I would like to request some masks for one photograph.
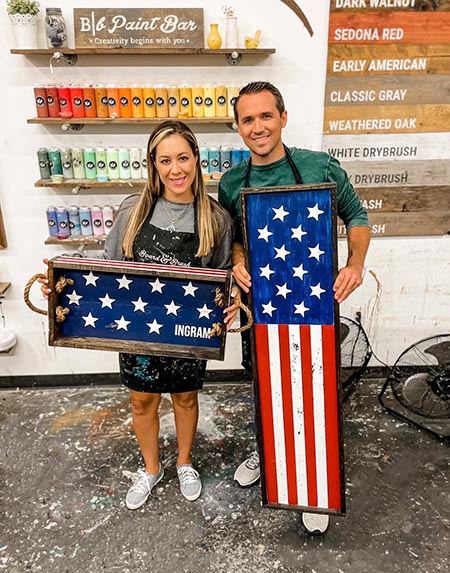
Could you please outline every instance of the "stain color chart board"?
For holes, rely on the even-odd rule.
[[[331,0],[325,105],[323,149],[338,159],[347,171],[364,205],[368,209],[374,236],[417,236],[446,234],[450,232],[450,213],[448,206],[450,199],[450,0]],[[338,226],[339,235],[343,234],[344,226]]]

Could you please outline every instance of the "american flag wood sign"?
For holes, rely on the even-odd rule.
[[[263,504],[268,506],[296,508],[316,512],[343,514],[345,510],[341,408],[342,400],[338,377],[339,367],[339,318],[332,288],[337,269],[335,184],[320,184],[313,187],[304,185],[291,187],[244,189],[241,196],[244,227],[244,240],[252,283],[250,301],[255,323],[252,344],[258,436],[261,463]]]
[[[223,360],[225,345],[225,328],[218,328],[219,335],[209,336],[215,324],[221,325],[223,321],[223,307],[217,305],[217,293],[222,294],[226,307],[230,296],[231,272],[202,268],[168,266],[97,259],[58,257],[49,261],[49,286],[52,291],[49,298],[49,345],[169,356]],[[62,292],[58,293],[56,287],[62,276],[67,283]],[[63,322],[57,322],[56,311],[58,307],[63,310],[64,318]]]

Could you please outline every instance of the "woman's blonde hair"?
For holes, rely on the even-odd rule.
[[[139,200],[130,213],[123,239],[122,247],[125,257],[133,258],[133,243],[144,222],[154,207],[158,198],[162,196],[164,188],[155,165],[157,146],[166,138],[176,134],[182,136],[190,147],[196,160],[196,172],[192,187],[196,211],[199,241],[199,247],[196,256],[204,256],[218,245],[219,239],[219,227],[216,215],[222,209],[218,203],[210,199],[206,192],[202,174],[198,146],[195,136],[189,127],[182,122],[175,120],[170,120],[164,122],[154,130],[149,139],[147,147],[147,159],[148,177],[146,185],[142,192]]]

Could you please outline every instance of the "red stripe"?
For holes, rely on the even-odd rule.
[[[336,377],[335,342],[335,332],[333,326],[323,326],[322,331],[323,365],[324,379],[325,413],[328,486],[328,502],[329,508],[341,510],[341,483],[340,460],[339,419],[339,407],[337,381]]]
[[[293,420],[293,405],[291,379],[291,365],[289,335],[289,327],[286,325],[279,325],[279,340],[280,362],[282,391],[283,413],[285,442],[286,468],[288,492],[288,501],[290,505],[298,505],[297,482],[295,459],[294,425]]]
[[[306,455],[306,469],[308,488],[308,505],[312,507],[316,507],[318,503],[316,475],[315,431],[314,424],[314,409],[312,385],[312,361],[311,352],[310,329],[309,325],[301,325],[300,329],[302,368],[302,379],[304,406],[305,439]]]
[[[275,444],[273,426],[273,417],[271,391],[270,368],[267,325],[256,324],[255,327],[255,341],[257,361],[259,392],[263,447],[264,454],[265,486],[267,497],[267,501],[273,503],[278,503],[277,473],[276,469]]]
[[[179,267],[167,265],[156,265],[144,263],[138,263],[125,261],[105,260],[82,258],[60,257],[53,262],[75,264],[81,267],[85,266],[108,267],[120,267],[124,269],[138,269],[179,274],[184,273],[223,277],[227,276],[227,271],[217,269],[213,269],[193,267]],[[89,271],[89,268],[84,269]]]

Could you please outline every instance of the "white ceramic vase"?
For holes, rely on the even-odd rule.
[[[238,48],[239,46],[237,17],[233,16],[226,17],[226,23],[225,40],[226,48]]]
[[[10,14],[10,19],[13,30],[16,48],[23,49],[32,49],[38,47],[38,41],[37,32],[38,28],[37,23],[37,16],[29,14]]]

